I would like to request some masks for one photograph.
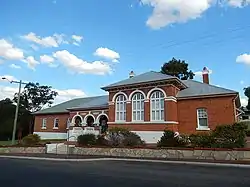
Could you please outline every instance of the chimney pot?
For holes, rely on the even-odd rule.
[[[204,67],[202,72],[203,82],[204,83],[209,84],[209,71],[207,67]]]
[[[134,71],[131,71],[129,74],[129,78],[131,78],[135,76]]]

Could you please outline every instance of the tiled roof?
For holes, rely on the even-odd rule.
[[[134,77],[123,80],[109,85],[102,88],[102,89],[107,90],[105,89],[115,87],[119,86],[128,85],[144,83],[149,82],[164,80],[173,79],[177,79],[176,77],[164,74],[159,72],[154,71],[150,71],[148,72],[134,76]]]
[[[69,111],[67,109],[71,108],[78,107],[80,106],[82,109],[86,108],[99,107],[104,106],[108,106],[108,95],[105,95],[103,96],[87,97],[83,98],[79,98],[67,101],[57,105],[53,106],[49,108],[44,109],[37,112],[34,114],[42,114],[59,113],[64,113]]]
[[[189,87],[178,92],[177,97],[178,98],[188,97],[203,96],[213,95],[230,94],[237,94],[238,92],[231,90],[219,87],[213,85],[207,84],[193,80],[183,80],[182,82]]]

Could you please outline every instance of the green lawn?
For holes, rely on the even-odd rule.
[[[2,146],[6,146],[11,145],[11,141],[12,143],[11,139],[10,141],[0,141],[0,145]],[[17,142],[16,140],[15,145]]]

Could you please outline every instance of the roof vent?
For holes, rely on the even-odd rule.
[[[129,78],[131,78],[135,76],[134,71],[131,71],[129,74]]]

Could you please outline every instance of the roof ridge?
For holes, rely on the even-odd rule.
[[[236,92],[236,91],[229,89],[221,87],[214,85],[201,82],[196,80],[190,79],[184,81],[191,81],[204,85],[210,86],[216,88],[218,88],[230,91],[235,92]]]

